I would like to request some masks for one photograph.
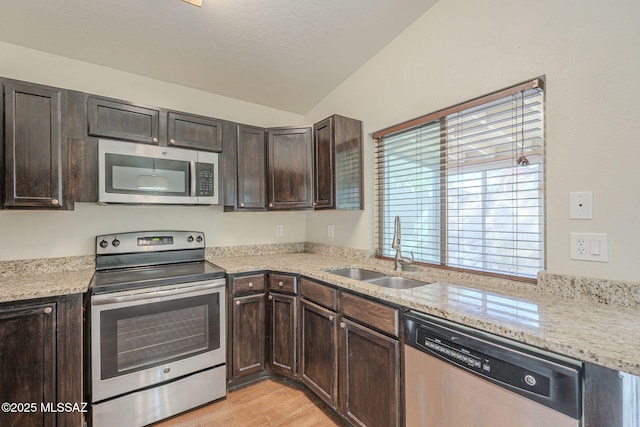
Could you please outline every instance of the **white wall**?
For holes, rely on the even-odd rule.
[[[440,0],[437,4],[307,114],[306,122],[314,122],[335,112],[364,120],[365,134],[541,75],[546,75],[546,148],[547,158],[546,205],[546,266],[552,272],[640,282],[640,180],[638,128],[640,113],[637,100],[640,96],[640,26],[637,21],[640,11],[638,0],[618,0],[607,2],[600,0],[486,0],[479,2],[466,0]],[[316,242],[348,245],[360,248],[371,247],[372,213],[372,140],[366,139],[366,212],[348,214],[319,212],[307,218],[307,238]],[[573,261],[569,258],[569,232],[590,232],[609,233],[609,263]],[[594,220],[582,221],[568,219],[568,199],[570,191],[594,191]],[[336,238],[327,238],[326,225],[336,222]],[[344,225],[338,234],[338,222]]]
[[[223,213],[221,207],[186,207],[100,206],[93,204],[77,204],[75,211],[53,212],[0,210],[0,260],[5,260],[94,254],[94,236],[105,233],[155,229],[186,229],[206,232],[207,246],[221,246],[255,244],[300,242],[306,239],[305,213],[296,212],[278,213]],[[86,92],[161,107],[261,126],[297,125],[303,123],[303,116],[151,79],[0,42],[0,76]],[[275,224],[284,225],[284,237],[275,238]]]

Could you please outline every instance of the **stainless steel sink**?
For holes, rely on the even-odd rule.
[[[330,273],[353,279],[357,280],[366,281],[378,278],[384,277],[384,274],[379,272],[364,269],[356,268],[342,268],[344,269],[329,270]]]
[[[384,287],[398,289],[408,289],[425,285],[427,285],[430,283],[421,281],[394,276],[385,276],[378,278],[369,280],[366,282]]]
[[[330,273],[353,279],[362,281],[383,287],[398,289],[408,289],[429,284],[430,283],[396,276],[388,276],[383,273],[365,269],[355,268],[342,268],[344,269],[329,270]]]

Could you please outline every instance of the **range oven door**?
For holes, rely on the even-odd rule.
[[[207,281],[95,295],[91,299],[91,395],[94,403],[146,387],[170,381],[201,370],[224,364],[226,359],[225,342],[225,279]]]

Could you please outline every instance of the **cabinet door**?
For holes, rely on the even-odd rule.
[[[340,381],[341,405],[345,418],[355,425],[371,427],[394,427],[400,425],[400,357],[398,340],[390,338],[344,318],[340,325],[342,329],[341,350],[341,366]]]
[[[232,345],[232,372],[233,378],[237,378],[264,370],[265,360],[265,294],[260,294],[233,298],[232,302],[233,306],[233,317],[232,322],[233,326]]]
[[[334,177],[334,150],[333,127],[333,118],[328,118],[314,125],[314,209],[322,209],[335,208],[334,191],[335,186]]]
[[[298,209],[313,208],[313,193],[312,186],[313,176],[312,148],[311,127],[302,127],[300,128],[285,128],[268,130],[268,139],[269,209]]]
[[[270,327],[270,367],[273,372],[294,377],[297,373],[297,362],[296,358],[297,342],[296,338],[297,324],[297,297],[293,295],[287,295],[276,293],[270,293],[268,299],[269,299]]]
[[[301,303],[300,322],[301,334],[300,363],[301,381],[333,408],[337,407],[338,369],[338,329],[336,312],[323,308],[302,298]]]
[[[174,112],[169,112],[167,125],[169,144],[177,147],[193,149],[216,152],[222,152],[222,136],[223,122],[217,119]]]
[[[0,401],[23,404],[35,404],[37,408],[17,408],[14,412],[0,411],[0,426],[55,426],[56,412],[41,411],[41,403],[56,402],[56,304],[39,304],[27,306],[0,310],[0,359],[2,366],[2,379],[0,383]]]
[[[362,121],[357,120],[337,115],[334,115],[332,124],[334,128],[334,160],[335,188],[334,192],[335,202],[335,208],[341,210],[358,210],[363,209],[363,139]]]
[[[156,109],[145,107],[93,97],[88,97],[88,106],[89,135],[93,136],[120,139],[135,142],[158,144],[160,132],[159,127],[160,111]]]
[[[254,127],[238,125],[237,130],[237,150],[238,154],[237,167],[237,207],[240,209],[266,209],[266,153],[264,129]]]
[[[62,90],[33,85],[5,84],[5,187],[6,191],[5,206],[16,207],[60,207],[62,203],[62,146],[64,139],[63,116],[66,94]]]

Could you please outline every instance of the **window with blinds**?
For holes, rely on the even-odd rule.
[[[412,251],[417,262],[533,279],[544,266],[544,96],[542,80],[536,79],[375,133],[377,224],[378,253],[386,257],[395,257],[395,251],[391,247],[394,230],[394,220],[397,215],[401,223],[401,248],[405,257]]]

